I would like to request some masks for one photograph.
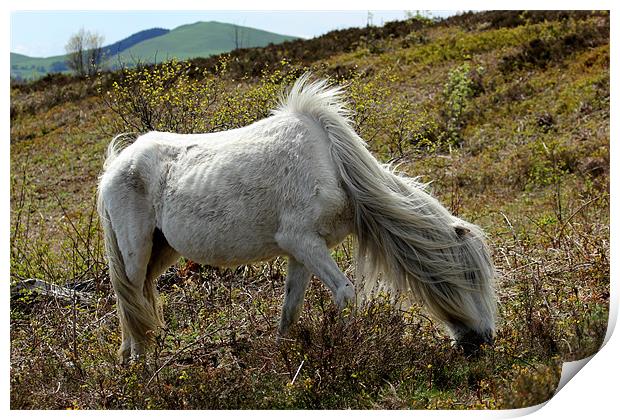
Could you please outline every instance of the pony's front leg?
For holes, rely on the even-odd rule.
[[[324,239],[314,234],[309,234],[301,236],[298,234],[294,235],[288,234],[281,234],[277,236],[278,244],[298,261],[302,263],[308,270],[316,275],[328,288],[332,293],[333,298],[336,304],[341,310],[354,300],[355,296],[355,291],[353,285],[346,276],[342,273],[333,259]]]
[[[129,335],[123,331],[122,323],[121,326],[121,345],[118,351],[118,354],[120,358],[121,363],[124,365],[128,364],[128,363],[131,358],[131,354],[133,341]]]
[[[288,257],[288,269],[285,287],[285,294],[278,334],[281,337],[287,335],[291,326],[298,321],[301,313],[305,293],[311,277],[311,273],[307,270],[305,266],[292,257]]]
[[[121,330],[122,340],[121,345],[118,351],[122,365],[128,365],[132,358],[137,360],[144,354],[145,346],[134,340],[130,335],[123,331],[121,326]]]

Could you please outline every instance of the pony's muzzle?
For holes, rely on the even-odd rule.
[[[466,357],[476,357],[480,355],[482,351],[482,346],[485,345],[492,346],[494,341],[492,331],[486,331],[482,333],[473,330],[469,330],[456,339],[456,343],[463,351]]]

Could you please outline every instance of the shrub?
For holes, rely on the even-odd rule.
[[[389,109],[389,116],[385,118],[384,122],[388,128],[388,141],[386,141],[386,146],[390,159],[401,159],[412,153],[423,152],[434,152],[442,147],[442,132],[438,122],[436,113],[424,107],[417,106],[407,97],[402,98],[400,97],[394,99]]]
[[[466,122],[471,104],[471,99],[479,93],[482,89],[481,76],[484,70],[481,66],[471,70],[470,63],[465,63],[449,71],[448,79],[443,88],[445,137],[449,145],[458,145],[461,141],[461,132]]]
[[[145,132],[154,130],[184,133],[192,133],[203,129],[207,113],[218,97],[222,86],[213,78],[208,78],[205,70],[201,79],[190,77],[191,64],[172,60],[157,66],[140,66],[130,69],[123,69],[119,81],[113,82],[111,91],[100,93],[106,105],[116,118],[110,122],[112,130],[116,133],[127,131]]]
[[[232,89],[228,89],[223,99],[217,103],[213,113],[207,116],[208,124],[208,131],[219,131],[242,127],[268,116],[270,112],[276,105],[280,95],[286,86],[290,86],[302,71],[291,67],[286,60],[282,60],[275,68],[265,68],[259,80],[242,87],[238,85]]]
[[[240,83],[231,85],[228,79],[228,62],[225,58],[220,61],[217,71],[213,76],[204,69],[200,70],[187,62],[169,61],[157,66],[140,66],[136,68],[123,70],[121,79],[113,83],[111,89],[102,95],[106,105],[113,115],[108,128],[115,133],[130,131],[141,133],[148,131],[168,131],[180,133],[190,133],[220,131],[247,125],[266,116],[274,106],[283,86],[289,85],[299,73],[283,59],[276,68],[264,69],[258,83],[251,83],[247,77],[242,78]]]

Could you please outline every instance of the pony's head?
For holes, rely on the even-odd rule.
[[[497,303],[494,288],[495,271],[484,234],[479,227],[450,215],[445,217],[427,217],[424,226],[420,217],[411,218],[421,227],[417,229],[401,229],[398,235],[382,235],[381,240],[361,242],[361,256],[357,260],[362,262],[362,270],[371,267],[366,277],[377,276],[378,266],[385,274],[383,286],[396,291],[410,291],[413,299],[419,301],[434,319],[444,324],[454,343],[462,348],[468,356],[478,352],[482,344],[492,344],[495,333]],[[374,243],[380,243],[381,247],[372,248]]]
[[[481,344],[491,344],[494,338],[497,307],[494,286],[495,270],[483,231],[477,226],[452,215],[435,199],[425,192],[415,181],[407,180],[397,184],[406,194],[400,195],[386,195],[387,199],[376,205],[375,214],[387,214],[380,222],[364,223],[372,217],[361,217],[356,230],[358,238],[358,268],[370,291],[373,285],[372,279],[376,279],[383,272],[383,286],[399,293],[410,291],[413,299],[418,301],[425,307],[432,317],[446,326],[451,337],[468,355],[477,352]]]
[[[453,325],[449,327],[452,335],[455,339],[454,341],[455,345],[463,349],[465,356],[473,356],[478,355],[483,344],[492,345],[494,340],[494,331],[491,329],[481,331],[467,327]]]
[[[455,218],[457,220],[453,225],[457,245],[451,248],[449,259],[455,264],[454,270],[450,270],[449,281],[443,281],[439,276],[437,283],[429,287],[432,294],[426,303],[430,304],[432,312],[445,323],[455,344],[462,348],[467,356],[477,354],[483,344],[492,345],[495,333],[496,311],[496,297],[494,291],[493,283],[495,272],[484,236],[481,230],[476,226]]]

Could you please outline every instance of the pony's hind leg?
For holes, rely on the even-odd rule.
[[[298,261],[302,263],[310,272],[315,274],[332,293],[333,299],[339,308],[343,309],[354,300],[355,296],[354,286],[344,274],[342,273],[333,259],[324,239],[314,234],[309,233],[305,235],[278,234],[277,238],[279,246],[291,255]]]
[[[179,259],[180,255],[177,251],[170,246],[162,231],[158,228],[154,229],[152,242],[153,244],[150,259],[148,264],[146,278],[154,282],[154,281]]]
[[[305,292],[310,280],[311,274],[304,265],[299,262],[293,257],[288,257],[288,264],[287,277],[286,279],[284,300],[278,334],[283,337],[289,332],[290,327],[298,321],[302,309]]]
[[[162,274],[179,259],[180,254],[170,246],[162,232],[159,228],[155,228],[153,235],[151,253],[146,272],[144,288],[144,295],[152,307],[152,310],[157,313],[159,319],[163,320],[163,312],[159,301],[156,283],[158,278]]]

